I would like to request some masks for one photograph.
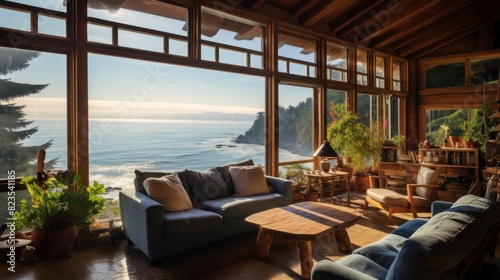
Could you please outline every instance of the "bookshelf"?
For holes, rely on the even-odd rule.
[[[402,178],[408,183],[411,181],[415,182],[418,171],[421,165],[434,169],[438,169],[440,174],[440,179],[443,183],[442,187],[438,192],[438,199],[453,202],[460,197],[467,193],[473,180],[479,176],[479,153],[478,149],[472,148],[421,148],[413,154],[411,162],[381,162],[379,165],[380,171],[385,175],[397,178]]]

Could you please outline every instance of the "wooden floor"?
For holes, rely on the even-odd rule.
[[[136,279],[300,279],[300,267],[297,249],[293,242],[275,239],[271,247],[269,259],[259,259],[254,256],[255,244],[257,232],[255,231],[173,256],[165,259],[160,267],[151,267],[145,255],[132,245],[128,245],[126,239],[122,238],[114,242],[109,239],[103,238],[100,245],[73,251],[71,257],[61,260],[46,262],[37,261],[16,263],[16,273],[9,272],[5,263],[1,264],[0,279]],[[384,213],[374,208],[364,209],[363,196],[356,193],[350,207],[357,208],[363,216],[357,224],[347,229],[354,249],[380,239],[399,225],[413,218],[408,214],[395,214],[391,222],[387,222]],[[313,242],[313,255],[315,262],[325,259],[337,260],[345,255],[336,249],[334,238],[328,237]],[[429,214],[422,214],[421,217],[429,217]],[[497,258],[500,249],[497,245]]]

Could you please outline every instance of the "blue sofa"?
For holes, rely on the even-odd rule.
[[[270,193],[243,197],[234,196],[234,187],[229,170],[230,166],[254,165],[252,159],[244,162],[220,166],[210,169],[212,173],[223,178],[225,183],[222,189],[215,190],[211,182],[202,182],[203,172],[188,170],[175,172],[181,181],[192,202],[194,207],[189,210],[177,212],[165,212],[163,205],[149,197],[143,185],[144,180],[148,178],[157,178],[173,173],[135,171],[136,177],[134,181],[135,189],[121,191],[119,195],[120,208],[124,234],[130,242],[134,244],[150,259],[153,266],[160,265],[163,257],[246,232],[254,229],[247,225],[243,220],[249,215],[271,208],[285,206],[291,203],[292,197],[292,188],[291,181],[276,177],[266,176],[267,183],[274,191]]]
[[[430,219],[415,219],[407,222],[380,240],[355,250],[351,255],[346,256],[335,262],[330,260],[323,260],[315,264],[312,271],[312,279],[316,280],[329,279],[403,279],[407,280],[457,279],[475,279],[479,273],[481,263],[486,253],[494,254],[495,245],[500,226],[500,204],[493,200],[473,195],[467,195],[452,203],[437,201],[432,204],[432,215]]]

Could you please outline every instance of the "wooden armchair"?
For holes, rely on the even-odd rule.
[[[416,180],[417,184],[406,184],[406,188],[388,188],[385,183],[387,176],[370,176],[370,189],[367,190],[367,195],[365,199],[365,206],[367,210],[369,204],[387,212],[387,219],[390,221],[394,213],[412,213],[416,219],[418,212],[431,212],[431,205],[433,201],[437,200],[437,191],[441,186],[436,184],[439,175],[439,170],[435,170],[422,166],[419,170]]]

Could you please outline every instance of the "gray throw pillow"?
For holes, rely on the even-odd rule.
[[[210,169],[202,172],[190,170],[187,169],[178,173],[178,177],[182,177],[181,182],[187,185],[191,199],[196,204],[200,201],[208,200],[223,197],[229,196],[229,191],[225,182],[222,176],[219,171],[215,168]]]

